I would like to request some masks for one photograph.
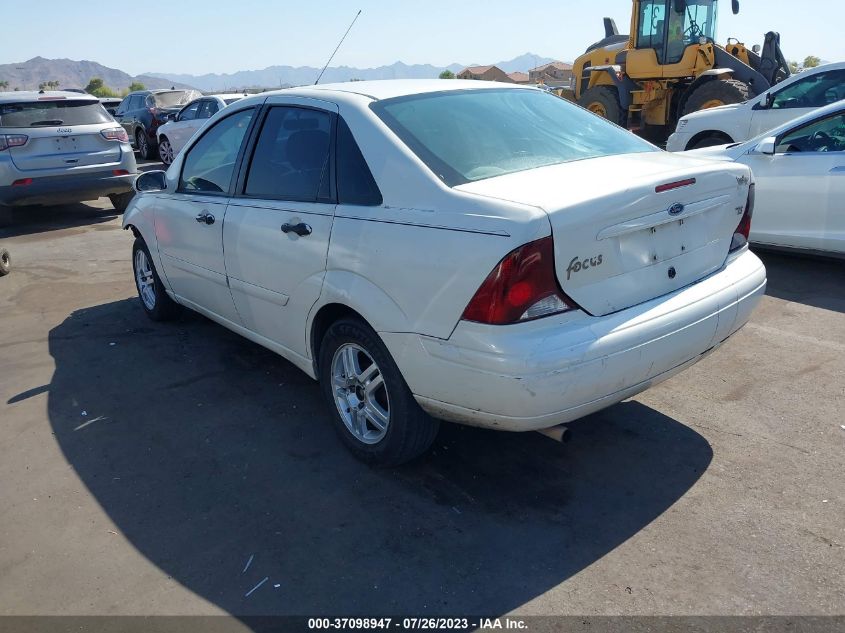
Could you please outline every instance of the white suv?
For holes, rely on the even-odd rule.
[[[728,105],[697,111],[681,118],[674,133],[668,139],[666,149],[674,152],[745,141],[815,109],[845,98],[845,61],[817,67],[792,76],[769,90],[744,103]]]
[[[218,112],[187,145],[166,172],[147,172],[136,180],[137,194],[123,222],[136,235],[132,263],[142,307],[153,320],[170,317],[179,303],[280,354],[320,382],[332,418],[344,442],[359,457],[378,464],[397,464],[423,452],[433,440],[439,419],[509,431],[546,430],[626,399],[698,361],[743,326],[766,287],[765,268],[746,246],[753,200],[747,166],[672,156],[585,110],[538,89],[490,82],[433,80],[366,82],[292,89],[248,97]]]
[[[107,195],[118,211],[123,211],[133,194],[132,183],[137,172],[136,162],[126,133],[107,112],[96,97],[70,92],[0,92],[0,226],[11,221],[13,206],[71,203],[90,200]]]

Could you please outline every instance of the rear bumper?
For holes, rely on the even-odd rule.
[[[86,201],[113,194],[125,193],[131,191],[136,174],[115,176],[112,169],[93,172],[41,177],[33,176],[31,184],[14,186],[0,186],[0,203],[11,206],[58,204]],[[122,169],[118,166],[113,169]]]
[[[455,422],[512,431],[537,430],[576,419],[632,396],[697,362],[745,324],[766,289],[765,266],[747,249],[731,258],[720,271],[686,288],[611,315],[590,318],[581,311],[512,326],[489,326],[462,321],[447,341],[410,334],[381,333],[418,402],[431,415]]]

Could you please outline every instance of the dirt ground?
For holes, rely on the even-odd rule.
[[[148,322],[135,297],[130,260],[131,237],[105,199],[94,203],[21,212],[15,227],[0,231],[0,242],[12,251],[13,271],[0,285],[0,614],[468,614],[844,614],[845,604],[845,264],[766,253],[770,290],[749,325],[719,350],[689,370],[625,403],[571,424],[572,440],[562,446],[536,433],[509,434],[445,425],[430,455],[398,470],[372,470],[350,457],[334,434],[315,383],[279,357],[194,314],[168,325]]]

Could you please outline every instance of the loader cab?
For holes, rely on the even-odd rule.
[[[636,58],[635,65],[641,68],[637,75],[643,76],[662,77],[659,66],[679,64],[684,57],[688,47],[699,45],[705,42],[714,43],[716,35],[717,13],[717,0],[640,0],[633,16],[632,31],[637,34],[635,40]],[[653,69],[651,73],[647,72],[650,65]]]

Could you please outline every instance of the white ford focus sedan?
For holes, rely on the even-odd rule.
[[[123,220],[135,236],[133,264],[141,305],[154,321],[171,317],[178,303],[280,354],[320,382],[334,423],[347,446],[359,457],[374,464],[397,464],[421,454],[433,441],[440,419],[510,431],[546,430],[624,400],[690,366],[726,340],[744,324],[766,288],[765,268],[746,246],[754,198],[747,166],[673,156],[579,107],[538,89],[485,82],[436,80],[364,82],[293,89],[246,98],[222,110],[188,144],[166,172],[146,172],[135,181],[138,192]]]

